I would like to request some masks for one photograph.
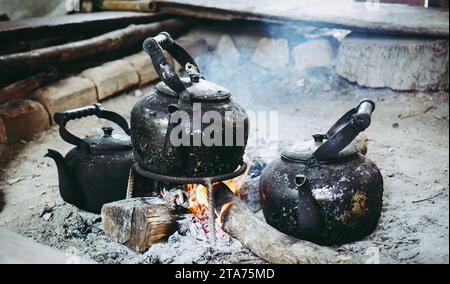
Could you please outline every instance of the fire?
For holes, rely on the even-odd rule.
[[[188,193],[189,198],[188,203],[188,210],[193,213],[196,218],[200,220],[208,219],[208,191],[207,187],[201,184],[189,184],[184,186]],[[239,187],[235,180],[228,180],[223,182],[233,193],[239,196]],[[218,182],[213,183],[213,187],[219,186],[221,184]]]
[[[206,234],[211,231],[208,225],[209,210],[208,190],[207,185],[201,184],[187,184],[183,186],[186,194],[184,194],[178,190],[174,191],[161,191],[162,197],[168,200],[168,203],[174,203],[188,209],[195,217],[195,222],[201,226]],[[236,195],[240,196],[239,190],[244,182],[250,167],[249,165],[246,172],[240,176],[234,179],[221,182],[216,182],[212,184],[213,190],[218,187],[224,185]],[[214,209],[214,216],[216,233],[221,237],[226,234],[222,231],[222,218],[232,204],[232,202],[223,205],[219,212]]]
[[[192,213],[200,220],[207,218],[208,202],[208,192],[207,188],[203,185],[199,184],[189,184],[185,186],[188,193],[189,198],[188,203],[188,210]]]

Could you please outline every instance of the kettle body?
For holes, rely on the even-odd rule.
[[[301,143],[282,153],[281,157],[270,163],[263,171],[259,184],[260,194],[264,215],[269,224],[287,234],[322,245],[332,245],[346,243],[360,239],[368,235],[376,228],[381,213],[383,189],[383,177],[375,164],[364,156],[357,152],[355,145],[351,143],[358,133],[369,126],[366,122],[364,127],[356,126],[358,111],[362,106],[367,107],[367,101],[345,115],[326,135],[314,135],[315,141],[310,143]]]
[[[131,113],[131,137],[135,159],[138,165],[144,169],[156,173],[170,176],[187,177],[198,177],[219,175],[232,172],[238,167],[244,153],[248,137],[249,121],[245,110],[232,98],[229,90],[212,82],[205,80],[197,65],[190,55],[182,48],[166,33],[162,33],[156,37],[147,39],[144,43],[144,50],[150,55],[155,69],[162,80],[156,87],[156,91],[143,96],[134,106]],[[185,69],[189,76],[185,78],[179,78],[173,68],[167,61],[161,47],[168,51]]]
[[[63,200],[76,206],[81,209],[95,213],[99,213],[103,204],[124,199],[126,195],[129,174],[133,161],[133,155],[129,136],[113,134],[113,127],[103,127],[103,135],[89,136],[83,139],[77,137],[66,130],[66,123],[70,120],[93,115],[113,121],[129,134],[128,124],[125,119],[116,113],[106,110],[99,104],[94,105],[55,114],[55,121],[60,127],[60,135],[66,142],[77,145],[64,156],[50,148],[46,156],[54,159],[57,165],[60,194]]]

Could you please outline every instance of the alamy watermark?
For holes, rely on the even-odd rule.
[[[81,1],[79,0],[66,0],[65,5],[65,9],[66,7],[67,12],[77,12],[81,11]]]
[[[182,110],[178,110],[172,113],[168,122],[168,133],[171,145],[175,147],[184,146],[202,146],[206,147],[229,146],[245,146],[247,135],[251,134],[248,138],[248,145],[255,147],[255,150],[265,148],[257,155],[272,155],[278,151],[278,111],[257,111],[259,112],[248,111],[246,116],[240,113],[233,111],[227,111],[224,113],[212,110],[202,112],[202,107],[201,103],[194,103],[192,107],[192,115]],[[265,147],[258,147],[259,144]]]
[[[366,0],[365,6],[367,11],[379,11],[380,9],[380,0]]]

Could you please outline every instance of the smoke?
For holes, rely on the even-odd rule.
[[[300,26],[285,26],[272,24],[252,23],[231,24],[227,23],[206,27],[198,28],[190,32],[187,36],[191,42],[195,41],[200,42],[194,49],[190,50],[200,67],[202,72],[206,79],[222,85],[231,90],[233,98],[237,99],[246,109],[268,110],[270,106],[298,96],[313,95],[340,87],[341,81],[337,78],[332,70],[339,42],[346,33],[342,31]],[[300,47],[307,42],[316,42],[317,50]],[[301,66],[309,63],[311,66]]]
[[[280,104],[290,104],[293,112],[299,107],[302,100],[345,88],[347,83],[340,79],[334,72],[334,61],[340,41],[349,32],[341,30],[334,30],[303,26],[285,26],[281,25],[244,22],[246,23],[221,23],[194,29],[186,36],[180,40],[180,44],[188,49],[197,62],[203,75],[207,79],[230,89],[233,98],[246,109],[249,114],[251,128],[248,146],[259,151],[258,156],[272,157],[279,152],[278,133],[278,112]]]
[[[341,92],[348,83],[339,78],[334,71],[334,62],[340,42],[348,32],[343,30],[321,29],[314,27],[281,25],[262,23],[218,23],[206,25],[195,29],[179,40],[181,45],[187,48],[199,66],[201,72],[206,79],[230,89],[233,98],[246,109],[250,120],[250,133],[247,150],[252,153],[252,158],[260,158],[267,161],[276,156],[285,145],[280,145],[280,138],[279,132],[286,123],[286,115],[279,112],[281,105],[288,106],[293,112],[302,107],[302,101],[329,93]]]

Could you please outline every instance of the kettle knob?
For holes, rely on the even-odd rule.
[[[102,129],[104,133],[104,137],[109,137],[111,136],[114,129],[110,126],[105,126],[103,127],[102,128]]]

